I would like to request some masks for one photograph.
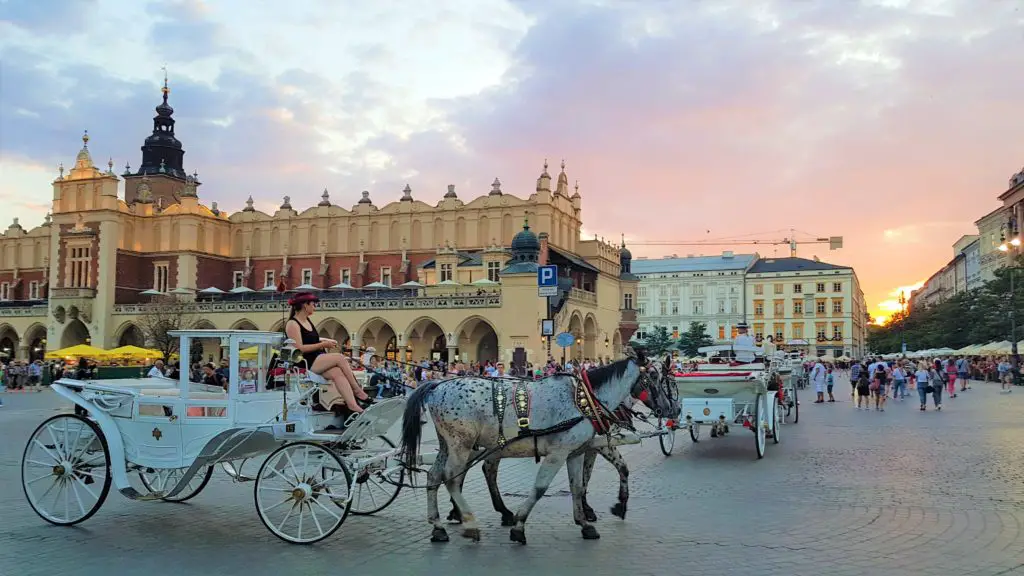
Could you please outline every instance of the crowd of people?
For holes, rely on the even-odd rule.
[[[810,384],[814,386],[817,397],[814,403],[835,402],[834,391],[836,373],[848,375],[851,386],[851,396],[858,410],[884,411],[887,400],[901,401],[910,397],[915,390],[920,402],[919,411],[927,411],[929,398],[934,409],[941,412],[944,398],[957,398],[959,394],[971,389],[971,380],[996,381],[1001,384],[1001,393],[1008,394],[1019,380],[1009,357],[989,358],[951,357],[946,358],[914,359],[904,357],[888,360],[877,357],[851,361],[848,365],[839,366],[821,359],[813,359],[804,363],[803,370]]]

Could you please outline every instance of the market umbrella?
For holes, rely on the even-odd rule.
[[[258,359],[259,346],[253,346],[251,347],[240,350],[238,355],[240,360],[250,361]],[[280,353],[277,349],[271,351],[270,355],[266,355],[266,359],[269,359],[271,355]]]
[[[321,289],[310,284],[304,283],[294,288],[289,291],[318,291]]]
[[[226,292],[221,289],[213,286],[200,290],[200,293],[207,294],[223,294]]]
[[[234,288],[229,291],[234,294],[245,293],[250,293],[255,291],[253,289],[246,286],[239,286]]]
[[[384,284],[380,282],[375,281],[362,287],[364,289],[390,289],[390,286]]]
[[[354,288],[351,285],[345,282],[340,282],[332,286],[328,289],[337,290],[349,290]]]
[[[116,358],[144,359],[154,360],[163,358],[163,353],[157,350],[149,349],[131,345],[121,346],[121,347],[105,351],[103,357]]]
[[[88,358],[95,359],[102,358],[106,355],[107,351],[87,344],[81,344],[45,353],[45,359],[61,359],[70,357],[79,358]]]
[[[399,285],[399,288],[420,288],[424,285],[416,281],[409,281]]]
[[[500,284],[487,278],[482,278],[473,282],[472,281],[472,285],[479,286],[494,286]]]

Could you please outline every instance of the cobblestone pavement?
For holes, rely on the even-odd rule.
[[[919,412],[913,399],[891,404],[885,413],[857,411],[843,393],[839,403],[816,405],[804,394],[800,424],[786,426],[781,445],[769,444],[766,458],[757,462],[749,432],[692,444],[684,431],[677,435],[675,455],[665,459],[654,440],[624,449],[632,472],[630,510],[625,522],[606,513],[616,494],[613,470],[599,462],[591,486],[590,501],[601,514],[599,541],[583,541],[572,521],[565,473],[560,475],[527,524],[528,547],[513,544],[490,507],[479,471],[470,472],[465,488],[483,523],[483,541],[475,544],[457,537],[445,545],[430,544],[423,491],[408,491],[378,517],[350,517],[334,536],[314,546],[294,546],[279,541],[262,526],[253,507],[252,484],[232,484],[219,469],[205,492],[187,504],[129,502],[113,491],[101,511],[78,528],[52,527],[36,517],[24,499],[20,485],[20,457],[27,437],[38,423],[62,408],[53,393],[3,395],[0,427],[0,575],[141,573],[149,575],[360,574],[644,574],[729,575],[733,574],[838,575],[976,575],[1024,574],[1024,460],[1022,456],[1024,389],[1003,397],[997,385],[976,383],[971,391],[946,401],[943,412]],[[532,484],[535,463],[524,460],[503,463],[500,482],[513,509]]]

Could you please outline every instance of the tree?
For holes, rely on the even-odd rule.
[[[648,333],[645,339],[645,346],[650,357],[659,356],[664,355],[673,344],[671,336],[665,326],[656,326],[652,331]]]
[[[195,327],[199,318],[195,315],[194,306],[186,303],[168,301],[156,303],[146,306],[145,311],[138,319],[137,325],[147,342],[147,346],[163,353],[165,361],[169,360],[170,356],[178,352],[179,344],[179,338],[168,335],[170,331],[191,329]]]
[[[688,330],[681,335],[678,344],[679,349],[687,356],[696,356],[699,354],[698,349],[705,346],[713,345],[714,341],[707,331],[706,323],[700,322],[692,322],[689,326]]]

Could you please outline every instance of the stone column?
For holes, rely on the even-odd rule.
[[[458,346],[449,343],[447,344],[448,358],[448,362],[453,363],[459,361],[457,353]]]

